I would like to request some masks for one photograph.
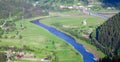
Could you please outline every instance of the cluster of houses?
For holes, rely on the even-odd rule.
[[[68,5],[60,5],[59,8],[64,9],[79,9],[90,10],[90,8],[96,5],[102,5],[102,3],[100,2],[96,3],[90,3],[86,6],[80,5],[80,3],[77,4],[79,5],[66,6]],[[112,10],[110,9],[114,10],[116,8],[112,7],[107,7],[107,9],[109,9]]]
[[[88,10],[92,7],[96,5],[102,5],[102,3],[100,2],[96,2],[96,3],[91,0],[88,0],[88,5],[86,6],[81,5],[81,3],[77,3],[77,5],[68,6],[64,5],[62,5],[58,6],[62,9],[68,8],[69,9],[81,9]]]
[[[36,58],[34,54],[30,52],[26,52],[26,53],[22,51],[19,51],[15,52],[17,51],[13,51],[17,48],[13,46],[10,46],[6,48],[9,50],[5,51],[0,51],[0,52],[4,52],[6,57],[6,62],[12,62],[12,61],[16,62],[17,59],[25,60],[36,61],[47,62],[51,62],[53,61],[47,58]],[[19,48],[22,49],[24,48]],[[12,60],[13,59],[15,60]]]
[[[70,6],[60,5],[59,8],[64,9],[83,9],[87,10],[88,8],[84,6],[75,6],[77,5]],[[91,4],[91,6],[92,6],[92,5]]]

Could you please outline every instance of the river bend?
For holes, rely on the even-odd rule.
[[[75,39],[68,35],[52,27],[46,25],[42,23],[38,20],[35,20],[31,22],[33,23],[41,27],[42,27],[50,32],[60,38],[64,40],[65,40],[65,42],[69,43],[71,45],[82,55],[84,62],[97,62],[93,59],[95,58],[92,53],[88,52],[83,46],[82,44],[78,43]]]

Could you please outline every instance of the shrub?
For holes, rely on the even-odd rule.
[[[6,35],[3,37],[6,39],[9,37]]]
[[[16,37],[14,36],[9,37],[12,39],[13,39]]]
[[[22,35],[19,35],[19,39],[22,39],[23,38]]]
[[[6,62],[7,60],[7,58],[5,54],[1,52],[0,53],[0,62]]]

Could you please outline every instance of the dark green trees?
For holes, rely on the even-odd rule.
[[[96,29],[96,35],[95,37],[95,32],[93,32],[92,37],[93,40],[94,38],[94,42],[96,46],[100,48],[103,52],[110,56],[112,56],[117,55],[118,51],[118,50],[120,47],[120,13],[117,14],[111,18],[109,19],[103,24]]]
[[[100,59],[96,62],[120,62],[120,57],[115,56],[111,58],[109,57],[105,57],[101,59]]]

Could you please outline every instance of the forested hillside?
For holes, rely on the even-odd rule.
[[[109,7],[107,6],[111,7],[114,7],[118,9],[120,9],[120,0],[100,0],[100,1],[103,5],[105,7]]]
[[[119,52],[120,54],[119,48],[120,50],[120,13],[117,14],[111,18],[109,19],[103,24],[96,29],[96,30],[97,31],[92,33],[92,37],[94,40],[94,44],[99,48],[105,53],[109,56],[119,55],[118,56],[120,55]]]
[[[43,11],[35,7],[33,7],[33,5],[29,3],[24,2],[26,1],[20,0],[0,0],[0,19],[4,19],[9,17],[10,16],[15,16],[20,17],[24,15],[26,18],[29,17],[37,16],[45,14]]]

